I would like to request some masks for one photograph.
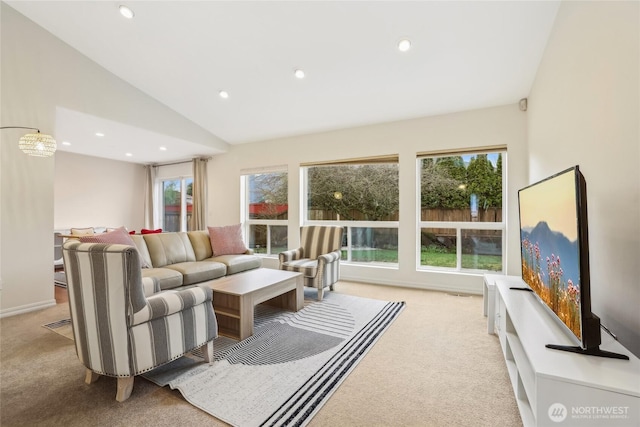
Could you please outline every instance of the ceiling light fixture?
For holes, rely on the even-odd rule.
[[[228,99],[229,95],[228,92],[227,92],[223,90],[220,91],[219,92],[219,96],[224,99]]]
[[[53,156],[57,148],[56,140],[50,135],[40,133],[39,129],[30,127],[12,126],[8,126],[6,127],[0,127],[0,129],[21,129],[36,130],[38,133],[30,133],[26,134],[19,139],[19,148],[27,155],[39,157],[48,157]]]
[[[72,145],[71,143],[67,141],[63,141],[62,144],[63,145],[68,146]]]
[[[305,73],[304,71],[300,69],[295,69],[294,72],[295,77],[299,79],[303,79],[305,77]]]
[[[119,11],[122,16],[128,19],[132,19],[134,16],[134,12],[128,7],[124,5],[119,5]]]
[[[402,52],[406,52],[411,49],[411,41],[408,39],[403,39],[398,42],[398,50],[400,50]]]
[[[160,146],[159,149],[161,151],[167,151],[167,148],[163,146]]]
[[[104,133],[100,132],[96,132],[95,135],[99,137],[104,137],[105,135]]]
[[[126,153],[124,154],[128,157],[132,157],[133,156],[132,153]]]

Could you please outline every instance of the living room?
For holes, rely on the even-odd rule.
[[[366,266],[344,265],[341,278],[358,282],[478,294],[482,292],[482,275],[416,270],[416,153],[501,146],[508,152],[506,219],[506,274],[520,275],[517,190],[577,163],[588,180],[592,294],[593,310],[629,350],[640,356],[640,319],[636,313],[640,296],[639,277],[640,241],[639,103],[638,2],[561,2],[530,90],[526,112],[521,111],[515,99],[504,105],[479,106],[472,110],[394,121],[236,145],[226,143],[108,72],[3,3],[2,10],[2,126],[36,126],[46,133],[55,133],[59,108],[67,108],[198,142],[218,151],[209,162],[209,225],[237,224],[241,219],[240,176],[242,170],[286,164],[290,179],[290,207],[299,205],[299,166],[305,163],[398,154],[400,173],[399,261],[397,269],[373,269]],[[58,151],[52,159],[31,158],[20,152],[15,142],[21,133],[3,130],[1,152],[2,205],[0,215],[2,298],[0,312],[3,317],[45,308],[54,303],[51,261],[54,229],[82,225],[126,226],[137,231],[144,226],[142,194],[143,166]],[[298,227],[304,222],[293,208],[288,222],[290,247],[295,247]],[[277,266],[275,259],[264,258],[265,266]]]

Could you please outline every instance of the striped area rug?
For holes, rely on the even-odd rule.
[[[389,302],[356,297],[332,292],[325,293],[324,301],[316,302],[313,291],[305,301],[305,308],[296,313],[282,311],[263,305],[256,307],[256,320],[254,336],[240,342],[221,337],[215,341],[215,362],[210,367],[198,357],[184,357],[144,375],[144,377],[161,386],[167,385],[180,391],[187,401],[219,419],[235,426],[305,426],[406,306],[404,302]]]

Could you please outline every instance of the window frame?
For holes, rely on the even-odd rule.
[[[289,240],[289,234],[288,230],[289,220],[289,214],[287,219],[258,219],[250,218],[250,200],[249,177],[253,175],[273,173],[282,173],[286,174],[288,179],[289,172],[287,166],[275,166],[256,169],[249,169],[241,171],[240,178],[240,198],[241,202],[240,211],[244,240],[247,247],[253,250],[255,255],[264,257],[277,258],[279,253],[272,253],[271,242],[271,227],[276,226],[284,226],[287,230],[287,243]],[[267,227],[266,246],[266,253],[255,253],[255,249],[250,247],[250,233],[252,225],[264,225]],[[287,206],[292,209],[287,196]]]
[[[164,183],[168,181],[180,181],[180,228],[179,232],[183,232],[190,231],[189,228],[188,212],[186,200],[187,196],[187,189],[188,185],[187,180],[191,180],[193,185],[194,176],[184,175],[170,177],[166,176],[161,178],[157,178],[155,184],[157,195],[157,200],[159,200],[158,206],[159,218],[158,222],[163,231],[167,231],[165,222]]]
[[[308,220],[309,211],[308,194],[308,168],[318,166],[345,166],[357,164],[394,163],[398,165],[398,175],[400,175],[400,165],[397,155],[391,156],[374,157],[362,159],[317,163],[302,164],[299,169],[300,177],[300,216],[302,224],[306,226],[319,225],[335,225],[344,227],[347,238],[347,244],[346,249],[343,246],[342,250],[346,250],[346,258],[340,261],[348,264],[360,266],[367,266],[381,268],[399,269],[400,237],[400,221],[366,221],[329,219],[325,220]],[[397,244],[398,261],[394,263],[388,262],[375,262],[353,261],[352,232],[352,228],[392,228],[397,230],[398,246]],[[398,197],[400,197],[400,186],[398,186]],[[391,159],[396,161],[385,161],[385,159]]]
[[[437,153],[418,153],[416,160],[416,229],[417,235],[415,251],[415,263],[417,271],[428,271],[479,274],[491,273],[496,274],[501,274],[505,272],[507,263],[506,257],[507,251],[507,222],[505,205],[507,200],[507,151],[506,146],[486,149],[481,148],[475,149],[467,149]],[[422,221],[422,213],[421,193],[422,187],[422,159],[429,158],[448,157],[452,156],[489,154],[497,153],[502,155],[502,208],[501,222],[444,221]],[[462,268],[462,230],[498,230],[502,231],[501,242],[501,267],[499,271],[480,269]],[[421,264],[422,247],[421,236],[422,230],[430,228],[447,228],[456,230],[456,267],[444,267],[425,265]]]

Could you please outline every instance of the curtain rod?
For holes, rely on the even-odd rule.
[[[193,161],[193,159],[191,160],[178,161],[176,162],[165,163],[149,164],[152,166],[166,166],[182,164],[188,163],[192,163]],[[197,159],[204,160],[209,160],[213,157],[201,157]]]

